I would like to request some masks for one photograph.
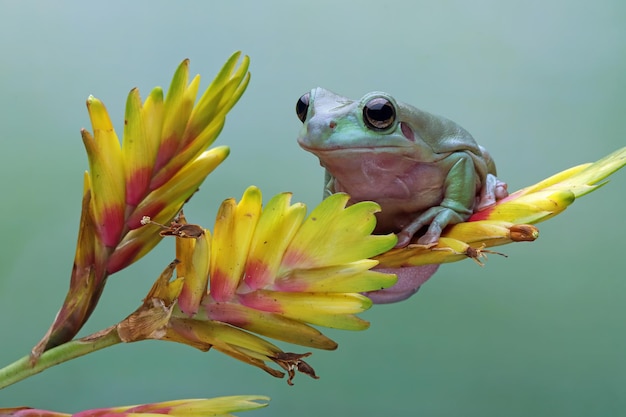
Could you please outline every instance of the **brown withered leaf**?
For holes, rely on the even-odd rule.
[[[288,373],[288,378],[287,382],[289,385],[293,385],[293,380],[296,370],[302,373],[306,374],[315,379],[319,379],[314,370],[309,364],[301,359],[311,355],[311,352],[300,354],[288,352],[278,352],[275,356],[270,358]]]
[[[149,339],[161,339],[165,335],[174,304],[166,306],[162,300],[157,298],[152,298],[149,303],[146,303],[117,325],[117,329],[120,339],[126,343]]]
[[[164,270],[157,279],[144,300],[144,306],[149,305],[152,299],[161,299],[165,305],[169,306],[175,301],[179,294],[182,281],[180,285],[176,285],[176,281],[170,282],[176,267],[181,261],[174,259]]]
[[[181,210],[178,216],[171,222],[169,227],[165,227],[160,233],[161,236],[174,236],[184,238],[198,238],[204,234],[203,228],[198,225],[192,224],[188,224],[185,216],[182,210]]]
[[[198,238],[204,234],[204,230],[199,225],[191,224],[181,224],[172,222],[169,228],[167,228],[158,233],[162,236],[174,236],[184,238]]]

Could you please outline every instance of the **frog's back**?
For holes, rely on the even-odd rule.
[[[434,153],[442,154],[446,154],[454,152],[465,151],[469,153],[473,160],[480,177],[483,178],[488,174],[496,175],[495,163],[485,148],[479,145],[470,133],[457,123],[445,117],[433,114],[419,109],[406,103],[398,102],[398,110],[400,121],[408,124],[417,135],[431,148]]]

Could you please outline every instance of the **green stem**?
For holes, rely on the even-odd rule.
[[[110,328],[86,337],[68,342],[44,352],[33,365],[31,356],[23,357],[1,369],[0,370],[0,389],[4,388],[15,383],[41,372],[51,367],[110,346],[120,343],[121,341],[115,327]]]

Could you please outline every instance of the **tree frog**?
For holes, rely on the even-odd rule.
[[[350,99],[321,88],[316,88],[300,97],[296,105],[296,112],[303,125],[298,138],[300,146],[318,157],[321,165],[326,169],[325,195],[343,191],[351,195],[350,203],[369,200],[378,202],[382,210],[377,215],[376,233],[397,233],[399,248],[413,243],[424,245],[436,245],[443,229],[448,225],[465,221],[475,211],[485,209],[507,195],[506,184],[497,178],[495,164],[485,149],[477,144],[469,132],[451,120],[431,114],[395,100],[391,95],[381,92],[370,92],[358,100]]]
[[[397,233],[399,248],[414,243],[430,246],[436,244],[445,226],[465,221],[472,213],[486,208],[507,195],[506,184],[496,177],[495,164],[488,154],[465,129],[448,119],[425,112],[414,107],[397,101],[391,95],[381,92],[371,92],[356,101],[317,87],[304,95],[296,103],[296,112],[303,125],[298,138],[300,146],[317,156],[326,173],[324,192],[325,196],[338,192],[346,192],[351,196],[350,203],[367,200],[376,201],[383,209],[377,215],[376,233]],[[398,275],[398,281],[393,287],[365,293],[374,303],[389,303],[401,301],[412,295],[438,270],[439,264],[377,270]]]

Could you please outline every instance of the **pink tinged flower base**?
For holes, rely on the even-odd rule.
[[[263,313],[254,312],[239,304],[210,302],[205,305],[205,312],[208,319],[230,324],[239,327],[244,328],[251,323],[250,316],[252,313],[259,314]]]
[[[247,331],[297,345],[306,346],[318,349],[332,350],[337,348],[337,344],[316,329],[299,320],[286,317],[282,314],[256,310],[236,303],[214,303],[209,299],[204,302],[204,312],[209,320],[225,323],[238,327]]]
[[[98,226],[99,234],[105,246],[112,248],[116,246],[119,242],[124,228],[124,214],[125,207],[122,205],[109,205],[104,207],[102,215],[100,217]]]
[[[500,200],[495,204],[480,211],[474,212],[466,222],[471,222],[485,220],[489,220],[491,215],[495,208],[509,201],[516,199],[521,193],[520,191],[517,191]]]
[[[16,407],[14,408],[0,408],[0,417],[70,417],[70,414],[56,412],[26,407]]]
[[[107,264],[107,272],[110,274],[120,271],[132,263],[144,246],[144,243],[140,241],[134,241],[128,243],[121,247],[116,248],[109,258]]]
[[[178,171],[177,166],[173,169],[168,169],[167,172],[163,172],[162,168],[166,167],[170,161],[177,153],[179,146],[179,140],[174,137],[169,137],[171,138],[164,139],[160,146],[154,170],[155,175],[150,184],[150,190],[154,190],[162,186],[174,176]]]
[[[229,274],[217,268],[212,272],[210,279],[210,294],[213,299],[217,302],[222,302],[229,301],[233,297],[235,288],[233,289],[232,280]]]
[[[492,206],[480,211],[476,212],[466,221],[470,222],[473,221],[488,220],[491,213],[492,213],[494,206]]]
[[[269,269],[268,265],[258,260],[250,261],[246,264],[245,274],[245,283],[250,290],[256,290],[265,287],[270,284],[274,277],[271,270]]]
[[[244,294],[239,295],[239,299],[242,305],[258,310],[269,312],[279,313],[283,311],[283,309],[280,303],[277,299],[272,297],[272,291],[255,291],[255,292]]]
[[[168,401],[157,403],[128,406],[123,406],[86,410],[73,414],[69,414],[26,407],[0,408],[0,417],[70,417],[125,416],[147,416],[162,415],[194,417],[207,416],[230,416],[232,412],[252,410],[266,406],[270,398],[262,396],[232,396],[228,397],[220,397],[209,399],[188,399]]]
[[[287,269],[292,269],[295,267],[305,268],[308,267],[310,262],[304,262],[308,260],[312,262],[312,258],[305,252],[303,252],[293,249],[289,249],[285,254],[281,266]]]
[[[126,188],[126,204],[132,207],[136,207],[143,199],[149,191],[149,186],[152,174],[152,167],[142,167],[134,170],[131,176],[127,179]]]
[[[179,140],[175,137],[171,136],[168,138],[163,138],[159,148],[154,168],[154,172],[157,172],[167,164],[176,153],[179,146]],[[155,189],[161,185],[150,188]]]

